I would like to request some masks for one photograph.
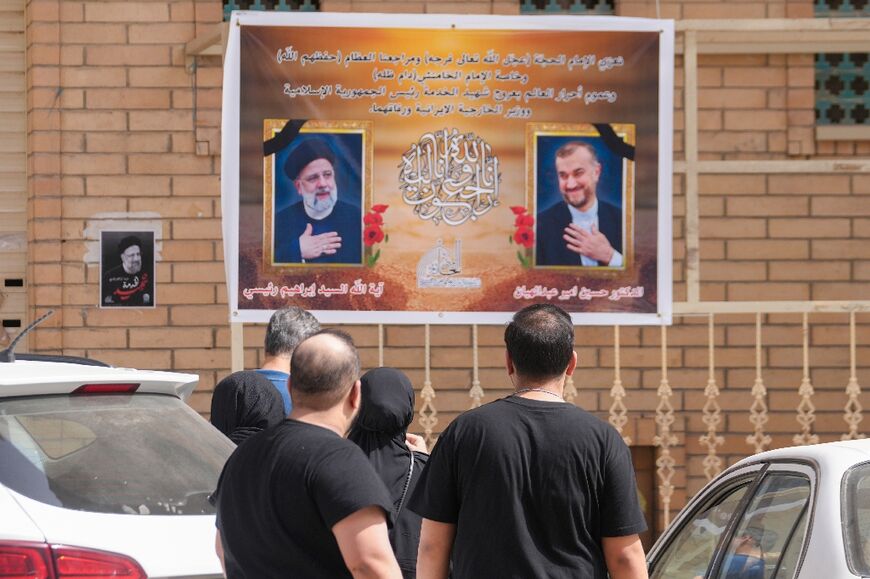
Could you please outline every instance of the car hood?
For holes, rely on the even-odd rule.
[[[40,531],[45,542],[103,550],[126,555],[136,560],[150,577],[222,576],[220,563],[214,551],[215,517],[211,515],[170,516],[106,514],[72,510],[43,504],[6,489],[9,495],[21,508]],[[0,498],[0,508],[4,499]],[[4,518],[7,511],[4,507]]]

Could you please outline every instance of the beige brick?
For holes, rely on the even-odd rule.
[[[58,22],[33,22],[27,25],[27,41],[29,45],[36,44],[49,44],[57,42],[60,27]]]
[[[870,261],[858,261],[854,263],[854,276],[856,280],[866,280],[870,279]]]
[[[59,64],[60,58],[60,48],[56,45],[36,45],[27,50],[27,59],[30,66],[49,65],[55,65]]]
[[[169,8],[165,2],[127,1],[116,1],[103,2],[86,2],[84,6],[85,10],[85,19],[89,22],[161,22],[169,20]]]
[[[690,19],[712,19],[710,18],[725,19],[762,18],[766,18],[765,4],[761,3],[739,3],[735,2],[721,3],[692,3],[691,2],[683,4],[683,18]]]
[[[870,194],[870,175],[862,175],[858,174],[852,176],[853,184],[853,192],[857,194]]]
[[[156,205],[153,199],[138,199],[134,198],[130,200],[130,211],[158,211],[163,218],[180,217],[213,217],[213,207],[212,200],[200,198],[177,198],[161,199]]]
[[[136,328],[132,333],[138,332],[140,327],[162,327],[166,325],[168,317],[168,308],[160,306],[152,308],[139,308],[123,309],[124,317],[119,317],[119,310],[111,308],[95,308],[78,311],[84,314],[83,321],[88,327],[105,328],[113,327],[130,328]]]
[[[726,199],[726,214],[730,216],[805,216],[809,214],[809,198],[796,196],[784,202],[781,198],[751,197],[736,197]]]
[[[61,125],[63,130],[100,131],[118,131],[127,129],[127,120],[126,113],[118,111],[103,111],[99,112],[83,111],[67,111],[62,117]]]
[[[111,24],[77,23],[75,24],[64,24],[61,29],[61,41],[65,44],[85,44],[89,45],[100,44],[120,44],[126,42],[127,34],[125,24]]]
[[[848,282],[821,282],[813,284],[812,300],[843,300],[847,301],[860,300],[865,300],[870,293],[870,283]]]
[[[127,208],[126,200],[122,199],[108,199],[104,198],[96,199],[83,198],[79,197],[72,198],[68,197],[63,199],[63,208],[64,216],[68,218],[89,218],[99,213],[112,212],[124,212]]]
[[[730,110],[724,112],[724,128],[728,131],[739,131],[770,130],[785,129],[787,125],[786,112],[782,111],[771,110],[765,111],[754,110],[750,112],[746,111]]]
[[[209,261],[214,259],[214,242],[208,241],[184,240],[186,241],[164,240],[163,245],[162,254],[164,261],[175,262]]]
[[[170,152],[169,135],[158,132],[138,132],[134,133],[126,132],[95,132],[86,135],[86,148],[88,152],[150,153]]]
[[[175,130],[193,130],[193,117],[189,111],[167,111],[150,111],[142,112],[134,111],[129,113],[129,123],[131,131],[145,131],[158,129],[170,131]]]
[[[773,240],[728,240],[727,245],[727,258],[732,259],[805,259],[809,258],[809,242],[794,240],[785,241]],[[817,242],[821,243],[832,243],[830,242]]]
[[[213,160],[208,157],[183,156],[179,155],[170,156],[162,155],[130,155],[128,161],[129,173],[136,174],[171,175],[176,174],[207,174],[213,172]]]
[[[724,82],[726,86],[733,87],[773,87],[784,86],[786,83],[786,68],[758,67],[742,67],[726,68],[724,71]]]
[[[801,87],[813,87],[815,80],[815,69],[811,66],[807,66],[801,67],[793,66],[787,69],[788,86]]]
[[[220,178],[216,175],[205,175],[201,176],[172,176],[172,190],[174,195],[185,196],[193,196],[198,195],[209,196],[220,195]]]
[[[177,350],[184,348],[208,348],[213,346],[213,330],[209,328],[186,328],[169,327],[165,328],[140,328],[130,334],[130,348],[173,348]]]
[[[847,261],[836,261],[814,260],[815,261],[798,262],[792,261],[780,263],[774,262],[769,263],[771,280],[790,281],[840,280],[848,280],[850,276],[850,267]]]
[[[700,233],[703,238],[723,238],[727,239],[734,238],[758,238],[765,237],[766,233],[766,221],[763,219],[757,219],[728,217],[726,218],[707,218],[702,220],[700,228]]]
[[[229,311],[227,307],[223,305],[179,305],[172,307],[170,315],[170,323],[174,326],[202,326],[223,327],[228,325],[229,321]],[[248,339],[245,344],[249,344]]]
[[[728,285],[728,299],[734,301],[799,300],[807,300],[811,298],[809,284],[805,283],[767,282],[763,283],[732,283]]]
[[[738,109],[761,108],[767,105],[767,98],[765,89],[707,88],[699,88],[698,93],[698,101],[700,109]]]
[[[94,175],[123,174],[126,170],[124,155],[102,154],[67,154],[62,157],[61,161],[62,169],[65,174],[76,175]]]
[[[120,329],[100,328],[98,329],[68,329],[64,330],[64,340],[71,344],[75,344],[78,348],[123,348],[127,347],[127,329]]]
[[[126,175],[109,177],[105,176],[94,176],[86,178],[87,195],[92,196],[125,197],[143,197],[166,196],[170,195],[169,184],[169,177],[163,176],[154,176],[146,177]],[[138,202],[151,204],[153,210],[159,208],[154,206],[154,200]],[[161,200],[158,207],[162,207],[166,200]]]
[[[226,275],[223,263],[215,262],[216,263],[178,264],[173,265],[173,281],[181,283],[192,282],[203,282],[226,283]]]
[[[814,215],[851,216],[870,216],[870,203],[867,198],[863,198],[859,196],[852,196],[850,197],[813,197],[811,200],[812,211]]]
[[[854,239],[848,240],[813,240],[811,243],[813,259],[866,259],[870,258],[870,245],[866,241]]]
[[[133,87],[156,87],[160,88],[183,87],[189,87],[191,82],[190,76],[183,67],[156,66],[130,66],[126,68],[129,78],[129,85]],[[202,73],[198,71],[198,78]]]
[[[162,89],[90,89],[86,91],[87,106],[91,109],[167,109],[170,104],[170,94],[168,90]],[[134,124],[131,116],[130,130],[135,130],[139,129]],[[151,125],[151,129],[160,125]]]
[[[701,279],[707,281],[760,281],[766,279],[767,275],[766,263],[762,262],[722,261],[709,261],[707,257],[702,255],[701,270]]]
[[[786,89],[772,88],[767,90],[767,109],[781,109],[786,108]]]
[[[193,38],[193,31],[189,23],[186,22],[182,23],[137,24],[131,24],[128,29],[128,36],[130,44],[183,44]]]
[[[812,109],[815,104],[815,95],[813,89],[788,89],[786,100],[788,108],[803,108]]]
[[[179,153],[192,154],[196,153],[196,143],[194,134],[192,133],[177,132],[170,134],[171,142],[171,151],[174,153]]]
[[[183,2],[173,2],[169,4],[170,14],[170,20],[174,22],[193,22],[198,15],[198,8],[195,3]]]
[[[163,46],[102,45],[104,46],[86,46],[85,59],[88,66],[96,66],[133,65],[140,66],[157,66],[170,64],[170,53],[168,48]]]
[[[794,218],[790,219],[770,219],[769,224],[769,234],[771,238],[841,238],[849,236],[850,224],[848,219],[804,218]]]
[[[193,305],[202,304],[211,305],[215,303],[215,289],[214,284],[194,284],[163,284],[158,286],[156,293],[156,299],[158,304],[171,306],[182,305]]]
[[[743,131],[739,132],[733,131],[726,132],[720,131],[711,132],[703,131],[699,131],[699,148],[701,151],[722,152],[730,152],[734,151],[749,152],[763,152],[766,147],[766,136],[764,132]]]
[[[703,174],[699,176],[699,189],[702,194],[743,195],[763,195],[766,191],[766,176],[762,175],[725,175]]]
[[[176,219],[172,221],[172,239],[218,239],[222,238],[221,219],[215,219],[199,218],[197,219]]]

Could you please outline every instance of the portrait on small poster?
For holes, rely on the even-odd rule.
[[[318,266],[360,266],[363,260],[362,227],[364,168],[364,152],[367,139],[365,123],[341,122],[307,122],[267,119],[264,123],[264,139],[270,142],[275,154],[265,156],[264,197],[271,212],[264,237],[265,266],[279,267]]]
[[[630,125],[552,125],[531,123],[528,128],[532,142],[529,148],[535,213],[535,267],[584,268],[587,274],[599,270],[625,270],[632,257],[632,232],[627,225],[631,223],[633,192],[634,128]]]
[[[101,231],[101,257],[100,270],[101,276],[100,307],[118,307],[148,308],[156,306],[154,271],[154,231]]]

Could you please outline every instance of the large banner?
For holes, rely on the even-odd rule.
[[[235,12],[232,16],[225,63],[223,104],[222,199],[231,320],[262,323],[277,308],[298,304],[328,323],[504,323],[514,311],[532,303],[549,302],[568,310],[577,324],[654,324],[671,323],[671,192],[673,69],[673,25],[672,21],[598,17],[529,17]]]

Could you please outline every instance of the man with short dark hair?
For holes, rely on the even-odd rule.
[[[387,516],[393,510],[389,494],[360,448],[343,438],[360,407],[360,359],[349,335],[327,329],[303,341],[294,352],[291,362],[291,394],[295,405],[288,420],[245,441],[226,462],[216,493],[220,529],[216,543],[219,555],[229,557],[242,572],[234,577],[365,577],[401,579],[401,573],[392,552],[387,533]]]
[[[263,366],[259,369],[251,371],[237,371],[227,376],[216,384],[212,398],[210,420],[213,425],[238,444],[252,434],[278,423],[289,415],[293,407],[287,386],[290,375],[290,363],[293,352],[299,343],[320,330],[320,324],[313,315],[301,308],[295,306],[275,311],[268,322],[265,338],[265,356]],[[275,407],[274,399],[276,393],[265,389],[275,390],[280,398],[280,409]]]
[[[275,311],[271,317],[266,330],[264,360],[262,367],[256,371],[270,380],[281,395],[284,405],[285,417],[292,411],[292,404],[288,390],[287,383],[290,376],[290,361],[295,348],[302,341],[320,331],[320,325],[318,321],[312,314],[301,308],[293,306]]]
[[[458,416],[443,432],[408,506],[423,517],[417,572],[418,579],[446,579],[450,561],[454,579],[571,577],[627,579],[645,579],[647,575],[643,549],[638,534],[647,528],[638,500],[630,451],[613,427],[563,399],[565,378],[573,374],[577,361],[572,320],[566,312],[548,303],[528,307],[517,313],[505,331],[507,373],[515,389],[514,394]]]
[[[602,169],[594,147],[585,141],[568,141],[555,152],[555,168],[562,201],[539,212],[537,224],[536,265],[563,266],[621,267],[625,264],[622,253],[623,227],[622,210],[601,198],[597,191]]]
[[[320,137],[306,137],[291,152],[284,165],[284,172],[292,181],[301,201],[277,211],[274,221],[274,261],[278,263],[337,263],[360,264],[362,259],[361,244],[361,217],[358,209],[340,199],[336,181],[335,154],[327,142]]]

